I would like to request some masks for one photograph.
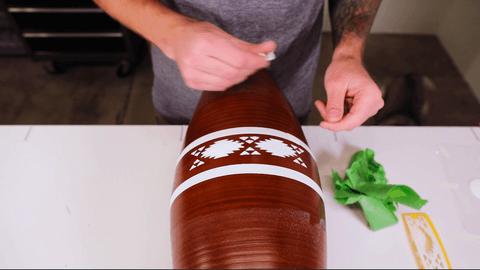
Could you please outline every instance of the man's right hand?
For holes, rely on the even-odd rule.
[[[268,67],[269,63],[264,56],[259,56],[258,53],[268,54],[276,49],[276,42],[270,41],[259,44],[253,44],[238,39],[230,35],[211,23],[198,21],[175,12],[168,8],[157,0],[94,0],[95,3],[111,16],[134,31],[141,35],[154,44],[168,57],[176,62],[186,85],[191,88],[201,90],[212,90],[221,91],[241,82],[260,69]]]
[[[258,70],[268,67],[270,63],[264,56],[260,56],[259,53],[268,54],[276,49],[276,43],[273,41],[267,41],[260,44],[253,44],[238,39],[228,34],[218,27],[210,23],[191,20],[187,23],[176,27],[169,51],[164,51],[168,57],[176,62],[186,85],[193,89],[199,90],[222,91],[234,85],[242,82]]]

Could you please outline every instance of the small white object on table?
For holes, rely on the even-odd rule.
[[[0,268],[171,268],[169,205],[176,162],[187,126],[0,126]],[[407,184],[429,203],[420,211],[429,215],[439,234],[453,268],[480,268],[480,215],[474,216],[480,208],[480,200],[470,191],[471,181],[480,177],[480,128],[391,127],[360,127],[351,132],[333,132],[312,126],[305,126],[304,131],[311,149],[317,159],[325,200],[327,224],[327,267],[332,268],[417,268],[401,218],[401,213],[418,211],[400,205],[396,213],[400,223],[375,232],[370,231],[361,212],[342,205],[333,200],[334,193],[331,170],[337,170],[343,178],[352,155],[357,151],[369,148],[375,151],[375,160],[384,166],[389,184]]]

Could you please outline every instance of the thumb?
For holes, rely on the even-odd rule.
[[[266,41],[259,44],[255,44],[251,49],[253,52],[258,54],[259,53],[267,54],[276,50],[277,45],[276,42],[269,40],[271,41]]]
[[[276,42],[269,40],[271,41],[266,41],[259,44],[250,43],[248,42],[242,41],[237,44],[241,49],[252,52],[253,53],[258,54],[260,53],[267,54],[275,50],[277,46]]]
[[[327,96],[326,113],[327,121],[330,122],[336,122],[340,121],[343,117],[344,107],[345,95],[343,91],[331,91]]]

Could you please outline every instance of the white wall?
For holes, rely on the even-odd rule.
[[[384,0],[381,4],[374,22],[371,32],[376,33],[402,33],[425,34],[433,34],[437,32],[439,25],[454,2],[450,0]]]
[[[425,34],[433,34],[437,35],[444,46],[449,53],[457,67],[468,83],[480,102],[480,0],[383,0],[380,6],[371,31],[373,33]],[[323,31],[331,31],[330,21],[328,14],[328,3],[326,3]]]
[[[480,28],[480,1],[476,0],[456,0],[448,12],[440,26],[437,34],[445,47],[453,59],[455,63],[479,101],[480,101]]]
[[[464,73],[469,69],[475,60],[480,54],[480,1],[476,0],[456,0],[449,11],[445,19],[440,26],[439,30],[437,33],[442,42],[455,60],[456,63],[461,72]]]

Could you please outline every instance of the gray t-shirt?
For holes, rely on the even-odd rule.
[[[324,0],[160,0],[168,7],[177,12],[200,21],[207,21],[219,27],[236,38],[253,43],[260,43],[267,40],[272,40],[277,43],[276,56],[268,70],[284,93],[292,106],[299,119],[305,119],[310,111],[312,100],[312,86],[320,52]],[[192,116],[200,95],[201,91],[191,89],[186,86],[177,67],[176,63],[167,57],[156,47],[152,45],[152,59],[155,78],[152,94],[155,108],[167,121],[173,124],[187,124]]]

